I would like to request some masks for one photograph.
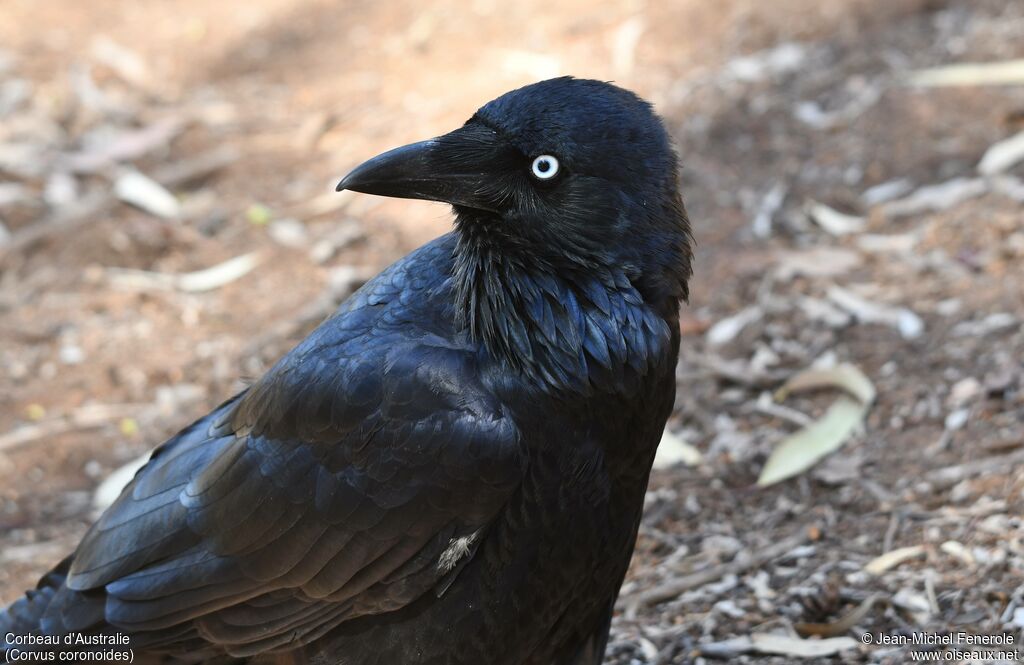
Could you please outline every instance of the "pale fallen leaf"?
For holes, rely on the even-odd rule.
[[[915,71],[910,74],[909,81],[912,85],[926,87],[974,86],[995,85],[1016,85],[1024,83],[1024,59],[986,63],[963,63]]]
[[[817,101],[801,101],[795,106],[794,115],[801,122],[819,130],[832,129],[852,122],[880,100],[884,91],[883,86],[866,85],[856,92],[854,98],[844,107],[835,110],[825,111]]]
[[[847,363],[828,368],[811,368],[794,376],[779,389],[775,398],[781,399],[794,392],[830,387],[842,389],[853,397],[841,396],[831,406],[822,417],[786,438],[775,447],[765,464],[757,483],[760,487],[767,486],[795,476],[810,468],[824,457],[839,448],[862,422],[875,396],[875,390],[869,379],[854,366]]]
[[[753,633],[751,637],[753,650],[761,653],[802,658],[818,658],[830,656],[846,650],[857,648],[860,643],[852,638],[848,637],[838,637],[810,640],[792,636],[764,633]]]
[[[923,546],[909,546],[892,550],[877,557],[864,566],[864,571],[874,576],[878,576],[891,569],[905,562],[923,555],[926,551]]]
[[[784,281],[800,275],[812,277],[829,277],[844,274],[861,264],[863,258],[857,253],[847,249],[823,247],[818,247],[809,250],[793,252],[784,252],[779,255],[776,275]]]
[[[774,47],[745,56],[736,58],[728,62],[725,67],[725,73],[726,77],[742,82],[754,82],[771,77],[785,74],[798,69],[806,60],[809,50],[801,44],[792,42],[785,42]]]
[[[91,55],[99,62],[109,67],[123,80],[144,90],[154,90],[153,82],[157,79],[150,72],[143,58],[136,52],[116,42],[105,36],[97,36],[93,41],[90,48]]]
[[[139,470],[149,461],[151,453],[147,453],[125,464],[114,471],[98,486],[93,495],[93,508],[96,513],[102,512],[114,502]]]
[[[828,298],[839,306],[852,314],[864,323],[876,323],[890,326],[896,328],[904,339],[913,339],[918,337],[924,332],[924,324],[918,315],[906,308],[894,307],[869,301],[839,286],[831,286],[828,291]]]
[[[659,469],[669,467],[680,462],[688,466],[697,466],[703,461],[700,451],[677,435],[673,434],[666,428],[659,444],[653,466]]]
[[[810,201],[807,206],[807,215],[819,226],[833,236],[847,235],[860,232],[866,227],[866,220],[862,217],[842,213],[822,203]]]
[[[1024,159],[1024,130],[1011,137],[994,144],[987,150],[978,165],[978,171],[983,175],[989,176],[1004,172],[1019,162]]]
[[[780,401],[794,393],[831,387],[842,389],[865,405],[869,405],[874,400],[876,393],[873,384],[856,366],[848,363],[843,363],[831,367],[813,368],[800,372],[789,379],[776,393],[775,398]]]
[[[856,241],[858,248],[865,252],[874,253],[911,253],[920,241],[918,235],[914,233],[904,234],[864,234],[857,237]]]
[[[884,213],[891,217],[909,216],[931,211],[941,211],[946,210],[965,201],[985,194],[988,190],[988,186],[983,178],[970,178],[958,177],[945,182],[921,187],[908,196],[888,203],[883,206]]]
[[[90,149],[62,155],[60,159],[64,168],[74,173],[95,173],[116,163],[136,160],[152,152],[169,146],[175,137],[182,132],[186,125],[185,119],[178,117],[167,117],[156,121],[149,125],[138,129],[119,130],[110,137]]]
[[[959,560],[966,565],[972,567],[976,564],[976,560],[973,554],[961,542],[950,540],[943,543],[940,547],[941,551]]]
[[[307,245],[309,241],[309,235],[304,224],[299,220],[292,218],[286,218],[273,221],[268,225],[268,233],[274,241],[283,246],[294,249],[301,248]]]
[[[752,306],[724,319],[719,320],[706,332],[706,341],[713,346],[720,346],[731,341],[748,325],[762,318],[763,312],[760,307]]]
[[[807,297],[799,297],[796,302],[797,305],[809,319],[816,321],[820,321],[833,328],[841,328],[850,324],[852,317],[848,312],[840,309],[833,304],[827,301],[815,298]]]
[[[126,171],[117,177],[114,187],[115,193],[119,199],[157,216],[168,219],[172,219],[178,217],[180,213],[180,205],[176,198],[164,187],[150,178],[136,171]]]
[[[111,268],[106,271],[111,283],[119,287],[142,290],[178,290],[186,292],[202,292],[216,289],[235,281],[253,270],[260,262],[259,252],[252,252],[228,260],[206,269],[181,274],[152,272],[132,269]]]
[[[1005,312],[998,312],[989,315],[979,321],[962,321],[954,326],[950,333],[954,336],[960,337],[967,336],[982,336],[1014,327],[1020,324],[1017,318],[1012,314]]]
[[[901,178],[884,182],[871,187],[866,190],[862,193],[860,198],[865,205],[870,206],[878,205],[895,199],[905,195],[913,190],[913,184],[909,179]]]
[[[757,481],[758,486],[767,486],[795,476],[810,468],[821,459],[838,448],[863,420],[866,409],[860,402],[842,396],[830,407],[822,417],[805,428],[788,437],[778,444],[769,457]]]
[[[909,587],[903,587],[892,598],[893,605],[906,611],[911,614],[915,623],[922,626],[927,624],[933,612],[932,605],[927,596]]]
[[[763,198],[751,226],[753,234],[759,238],[766,238],[771,235],[773,219],[783,203],[789,188],[783,182],[776,182]]]

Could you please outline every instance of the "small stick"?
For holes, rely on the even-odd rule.
[[[901,517],[897,511],[892,511],[890,518],[890,522],[884,538],[882,552],[892,551],[895,538],[899,530],[901,519]]]
[[[110,191],[92,193],[67,211],[59,212],[16,232],[7,244],[0,247],[0,265],[7,258],[53,235],[83,227],[119,206],[120,200]],[[235,149],[218,148],[197,157],[165,166],[157,171],[154,178],[160,184],[168,188],[178,187],[222,169],[237,160],[239,155]]]
[[[937,489],[942,489],[950,487],[965,479],[993,471],[1009,468],[1024,461],[1024,448],[1011,453],[1000,455],[934,470],[925,474],[925,480],[931,484]]]
[[[633,598],[626,600],[626,606],[633,608],[651,606],[674,598],[689,590],[706,585],[729,575],[738,575],[761,566],[803,544],[809,539],[809,529],[801,529],[798,533],[761,549],[747,558],[713,566],[685,576],[672,579]]]

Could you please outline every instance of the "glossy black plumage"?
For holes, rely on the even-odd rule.
[[[31,595],[0,614],[0,632],[62,634],[72,631],[129,633],[135,653],[188,662],[274,657],[279,662],[438,665],[598,665],[603,654],[611,612],[633,547],[654,452],[674,399],[678,309],[690,273],[689,230],[676,183],[675,158],[662,125],[642,100],[606,83],[563,78],[516,90],[483,107],[465,126],[446,136],[385,154],[357,169],[340,184],[356,191],[449,201],[456,211],[456,230],[410,254],[374,278],[255,384],[164,444],[68,558]],[[549,183],[530,178],[530,162],[539,154],[556,155],[561,170]]]

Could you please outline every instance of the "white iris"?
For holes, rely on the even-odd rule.
[[[553,155],[540,155],[533,160],[531,168],[533,175],[540,180],[547,180],[552,178],[559,172],[559,162]]]

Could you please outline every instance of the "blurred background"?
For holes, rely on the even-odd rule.
[[[333,186],[349,168],[382,150],[451,130],[492,97],[523,84],[564,74],[611,80],[652,100],[678,143],[685,194],[698,245],[692,302],[683,312],[678,401],[652,482],[638,547],[613,629],[609,663],[792,662],[904,663],[907,649],[863,645],[858,634],[961,629],[1020,636],[1024,623],[1024,377],[1024,3],[1017,0],[702,0],[582,2],[252,0],[214,3],[197,0],[1,0],[0,13],[0,478],[0,602],[12,601],[77,542],[93,517],[100,481],[258,376],[360,284],[391,261],[450,227],[446,206],[333,193]]]

